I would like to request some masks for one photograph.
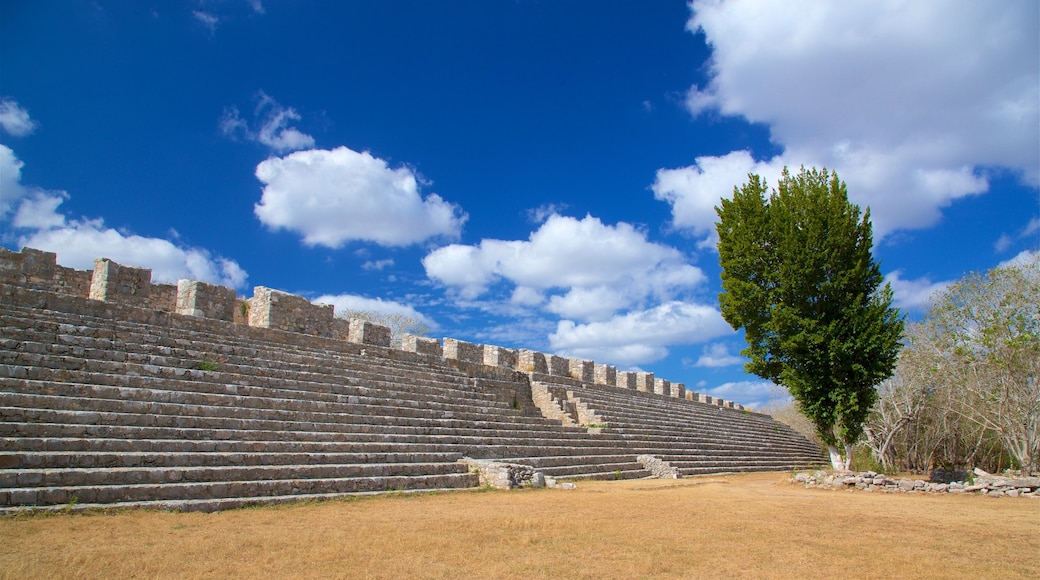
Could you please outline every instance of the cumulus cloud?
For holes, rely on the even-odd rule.
[[[616,316],[609,320],[582,324],[569,320],[562,320],[558,322],[556,331],[549,336],[551,348],[562,355],[578,357],[607,362],[621,366],[654,362],[667,356],[669,346],[704,342],[734,333],[714,306],[678,301],[671,301],[646,310],[635,311]]]
[[[417,311],[411,306],[392,301],[377,298],[373,299],[351,294],[321,295],[320,296],[314,299],[314,303],[333,305],[336,312],[340,313],[348,311],[373,312],[383,314],[404,316],[420,322],[428,327],[432,328],[436,326],[431,319]]]
[[[155,282],[174,282],[183,278],[205,281],[241,289],[245,284],[248,275],[235,261],[213,255],[205,249],[178,246],[168,240],[140,236],[105,227],[102,219],[86,220],[71,220],[59,212],[59,206],[70,197],[66,192],[47,190],[21,184],[20,170],[23,164],[10,149],[0,145],[0,186],[3,202],[0,206],[0,224],[4,223],[7,211],[15,209],[9,225],[19,234],[18,245],[57,253],[59,264],[79,269],[92,269],[94,258],[105,257],[126,265],[150,268]]]
[[[694,0],[688,30],[703,32],[712,50],[708,84],[690,88],[686,106],[695,115],[711,110],[768,125],[774,142],[784,147],[783,154],[764,163],[770,167],[810,165],[835,169],[848,184],[853,202],[870,207],[878,239],[895,230],[928,227],[939,221],[942,209],[962,197],[986,192],[989,186],[984,167],[1005,167],[1017,172],[1026,184],[1040,186],[1040,147],[1035,134],[1040,120],[1040,51],[1037,47],[1038,4],[1028,1],[1002,3],[999,9],[956,2],[879,3],[868,0],[825,4],[808,0],[767,5],[751,0],[714,1]],[[658,176],[654,195],[673,204],[675,223],[704,238],[711,235],[703,214],[744,179],[733,180],[737,160],[749,171],[759,172],[755,162],[730,155],[697,159],[695,165]]]
[[[719,343],[714,343],[704,347],[702,354],[694,364],[695,367],[719,368],[741,364],[745,361],[743,358],[729,353],[728,348],[725,344]]]
[[[0,101],[0,127],[9,134],[18,137],[24,136],[33,132],[36,127],[36,122],[31,119],[27,110],[18,105],[17,101],[7,98],[5,98]]]
[[[254,122],[251,123],[242,118],[236,106],[226,109],[219,123],[221,131],[228,137],[261,143],[276,153],[283,153],[313,147],[315,143],[315,138],[289,125],[294,121],[301,121],[301,116],[292,107],[284,107],[261,90],[258,95],[258,104],[254,112]]]
[[[905,280],[901,279],[902,272],[897,270],[886,276],[886,282],[891,285],[893,292],[893,303],[899,308],[907,310],[916,310],[928,308],[935,294],[944,290],[954,282],[948,281],[933,282],[926,277],[915,280]]]
[[[725,383],[716,387],[699,390],[698,392],[717,398],[738,403],[750,408],[759,409],[767,408],[771,406],[785,404],[791,401],[790,395],[782,388],[769,381],[739,381]]]
[[[473,299],[488,291],[491,285],[501,280],[515,285],[514,303],[539,304],[547,290],[563,291],[548,298],[548,310],[565,317],[587,320],[604,319],[620,309],[634,305],[647,298],[668,299],[678,290],[696,286],[705,279],[704,272],[688,263],[682,253],[673,248],[648,241],[644,233],[623,222],[610,226],[591,216],[579,219],[552,214],[526,241],[483,240],[476,246],[454,244],[437,249],[422,259],[427,275],[438,282],[457,288],[464,299]]]
[[[437,237],[458,238],[466,216],[457,206],[444,200],[435,193],[421,198],[416,174],[407,167],[391,169],[385,161],[365,152],[356,152],[344,146],[331,150],[311,149],[265,160],[256,167],[256,176],[264,185],[262,199],[253,209],[259,220],[273,230],[285,229],[300,234],[305,244],[339,248],[349,241],[365,241],[387,246],[406,246]]]

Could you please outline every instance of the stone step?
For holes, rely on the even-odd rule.
[[[238,452],[216,451],[158,452],[42,451],[0,451],[0,469],[123,468],[146,466],[150,468],[167,467],[305,465],[330,464],[389,464],[412,463],[452,463],[461,459],[461,454],[454,452],[434,452],[416,453],[394,452],[307,452]]]
[[[82,453],[118,453],[167,454],[190,453],[291,454],[351,454],[424,455],[460,455],[456,452],[444,451],[444,446],[435,443],[366,442],[360,441],[329,441],[238,439],[163,439],[159,438],[147,439],[130,438],[131,431],[124,430],[112,437],[69,437],[55,436],[33,437],[0,437],[0,452],[75,454]],[[26,432],[35,427],[48,427],[46,424],[24,425],[21,431]],[[9,428],[18,424],[6,424]],[[58,429],[65,426],[52,425]]]
[[[588,433],[545,430],[539,433],[525,425],[518,426],[492,421],[458,421],[450,419],[408,418],[373,416],[350,417],[358,421],[352,422],[341,416],[323,416],[314,413],[312,420],[286,414],[284,418],[268,417],[250,417],[250,413],[220,408],[204,408],[200,406],[181,406],[182,415],[171,413],[171,404],[138,404],[134,412],[98,411],[91,410],[91,406],[97,400],[65,397],[49,397],[49,407],[22,407],[0,406],[0,422],[45,423],[208,429],[281,431],[323,431],[357,435],[371,433],[460,436],[500,435],[514,437],[542,437],[563,440],[577,440],[586,438]],[[11,394],[0,392],[0,402],[8,400]]]
[[[46,487],[112,486],[177,483],[226,482],[260,480],[296,480],[350,478],[364,478],[454,474],[466,472],[465,466],[456,462],[440,463],[362,463],[340,464],[236,465],[103,467],[99,468],[21,469],[0,469],[0,490],[7,488]]]
[[[321,348],[309,348],[305,345],[257,340],[259,336],[287,334],[276,331],[256,333],[257,329],[216,321],[206,322],[222,325],[221,330],[253,330],[252,346],[242,347],[240,337],[178,329],[174,326],[163,328],[163,333],[155,335],[153,326],[133,322],[91,319],[79,315],[83,324],[69,324],[54,316],[47,320],[40,320],[48,315],[35,310],[24,315],[32,317],[19,326],[42,331],[40,327],[54,333],[41,342],[70,343],[75,348],[99,343],[103,348],[94,350],[135,352],[142,349],[150,353],[181,360],[188,367],[195,366],[204,357],[229,357],[243,360],[247,366],[257,359],[266,359],[269,367],[312,373],[315,367],[322,368],[324,374],[334,374],[338,370],[347,370],[356,375],[362,367],[374,366],[373,375],[408,373],[414,380],[439,382],[445,384],[466,384],[471,381],[465,374],[441,364],[434,379],[422,370],[431,362],[428,357],[329,339],[320,339]],[[367,351],[374,351],[409,358],[398,360],[394,357],[364,356]],[[112,333],[98,333],[96,324],[107,324],[115,327]],[[317,339],[289,333],[292,339]],[[188,319],[194,324],[198,319]],[[90,333],[83,337],[80,332]],[[102,342],[90,343],[93,339]]]
[[[47,487],[28,487],[0,489],[0,505],[15,506],[57,505],[70,503],[105,504],[153,501],[161,502],[203,499],[236,498],[248,499],[266,496],[289,496],[406,490],[467,488],[478,485],[477,475],[466,472],[434,475],[355,477],[312,479],[253,480],[214,482],[180,482],[176,483]]]
[[[299,416],[303,420],[313,420],[311,414],[331,414],[343,416],[373,416],[470,420],[474,421],[495,419],[514,425],[528,425],[534,428],[548,428],[550,424],[546,420],[505,412],[496,413],[493,409],[484,409],[480,413],[472,407],[433,405],[426,407],[393,400],[388,401],[370,397],[365,399],[345,397],[340,401],[332,402],[302,400],[290,397],[275,397],[258,394],[252,389],[228,386],[225,393],[202,392],[140,387],[116,387],[99,384],[95,380],[89,384],[6,378],[0,376],[0,389],[9,394],[6,398],[0,397],[0,401],[13,406],[36,406],[43,397],[58,397],[80,400],[97,400],[96,404],[87,404],[90,410],[131,410],[133,402],[150,404],[149,412],[163,412],[153,405],[162,404],[225,408],[249,409],[256,412],[267,411],[307,413]],[[175,386],[165,382],[157,382],[157,386]]]
[[[55,354],[26,351],[0,350],[0,371],[5,371],[12,377],[16,371],[32,378],[44,378],[43,373],[66,373],[75,371],[103,375],[126,376],[130,382],[137,377],[148,377],[178,380],[189,380],[200,383],[237,384],[296,390],[303,397],[308,392],[326,392],[332,389],[348,394],[376,391],[387,397],[430,400],[444,404],[457,404],[461,401],[485,401],[487,405],[510,408],[504,401],[499,401],[493,394],[481,392],[470,384],[463,389],[453,384],[423,384],[389,380],[384,376],[355,376],[361,373],[339,376],[311,371],[290,372],[286,371],[276,372],[262,365],[240,368],[244,372],[211,371],[152,363],[164,362],[161,357],[147,357],[148,363],[85,358],[66,354]]]
[[[502,457],[531,452],[539,455],[554,454],[547,452],[538,454],[538,450],[556,450],[618,453],[618,442],[592,437],[568,439],[553,437],[530,436],[522,432],[492,432],[484,431],[473,434],[460,433],[447,430],[436,433],[418,433],[413,430],[387,429],[345,433],[318,430],[282,431],[273,430],[209,429],[123,425],[74,424],[70,422],[30,422],[0,421],[0,438],[5,441],[25,438],[32,439],[78,439],[179,440],[189,442],[211,442],[214,446],[239,441],[261,444],[274,442],[324,445],[399,444],[432,444],[447,450],[465,449],[475,457],[486,457],[485,452],[495,451],[505,453]]]

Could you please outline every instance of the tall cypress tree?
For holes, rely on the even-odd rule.
[[[871,253],[872,231],[869,214],[848,201],[846,186],[836,173],[802,168],[796,176],[785,169],[778,185],[767,198],[767,183],[755,174],[717,209],[722,288],[720,305],[723,316],[735,329],[744,329],[748,347],[741,352],[749,359],[746,370],[786,388],[827,444],[835,469],[848,469],[852,446],[862,433],[862,424],[877,397],[875,385],[892,375],[902,338],[903,319],[892,303],[892,293]]]

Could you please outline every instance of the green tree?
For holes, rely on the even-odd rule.
[[[734,188],[733,198],[717,207],[722,289],[720,305],[723,316],[735,329],[744,329],[748,347],[741,352],[749,359],[746,370],[786,388],[827,446],[835,469],[848,469],[853,445],[863,432],[863,422],[877,398],[876,385],[891,375],[899,352],[903,318],[892,305],[892,294],[871,254],[872,230],[868,213],[848,201],[846,187],[836,173],[802,168],[796,176],[785,169],[777,188],[767,197],[767,182],[752,173],[744,186]]]

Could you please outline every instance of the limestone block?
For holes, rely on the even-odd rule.
[[[335,316],[331,322],[330,331],[330,337],[336,339],[347,341],[349,341],[349,332],[350,324],[349,319],[343,319]]]
[[[594,382],[599,385],[616,386],[617,384],[617,371],[616,367],[604,364],[594,364]]]
[[[508,368],[516,368],[519,353],[515,350],[493,345],[484,345],[482,351],[483,364],[490,366],[496,366]]]
[[[526,349],[520,349],[516,366],[516,370],[523,372],[531,372],[544,374],[548,374],[548,369],[546,356],[542,353]]]
[[[275,329],[318,336],[330,336],[334,311],[333,305],[314,304],[302,297],[264,287],[257,286],[254,290],[254,295],[250,302],[248,319],[250,326]]]
[[[570,377],[570,373],[569,360],[566,358],[554,355],[547,355],[547,359],[549,374],[556,376]]]
[[[408,352],[413,352],[419,354],[439,357],[443,356],[440,342],[436,338],[423,337],[405,333],[402,337],[402,349]]]
[[[698,401],[699,394],[696,392],[690,391],[686,391],[685,394],[685,399],[689,401]]]
[[[684,383],[672,383],[670,395],[675,398],[684,399],[686,391]]]
[[[235,291],[226,287],[193,280],[179,280],[176,289],[176,312],[185,315],[229,321],[233,320],[237,299]]]
[[[713,404],[713,399],[711,396],[707,395],[700,395],[699,400],[699,402],[710,404]]]
[[[636,373],[636,390],[643,392],[653,392],[654,384],[654,373],[641,371]]]
[[[659,378],[655,378],[653,384],[653,392],[656,394],[667,395],[671,395],[671,382],[668,380]]]
[[[353,318],[349,320],[348,335],[348,341],[353,343],[387,347],[391,345],[391,332],[389,327],[376,324],[366,320]]]
[[[571,377],[586,383],[592,383],[594,380],[594,362],[575,358],[568,358],[568,372]]]
[[[451,338],[443,338],[443,358],[458,360],[464,362],[483,363],[483,354],[480,345],[466,342]]]
[[[620,388],[631,389],[635,389],[636,387],[637,377],[635,372],[627,371],[618,371],[616,375],[616,386]]]
[[[95,266],[92,276],[89,298],[101,301],[128,304],[138,306],[148,306],[151,289],[151,269],[124,266],[106,258],[95,259]]]

